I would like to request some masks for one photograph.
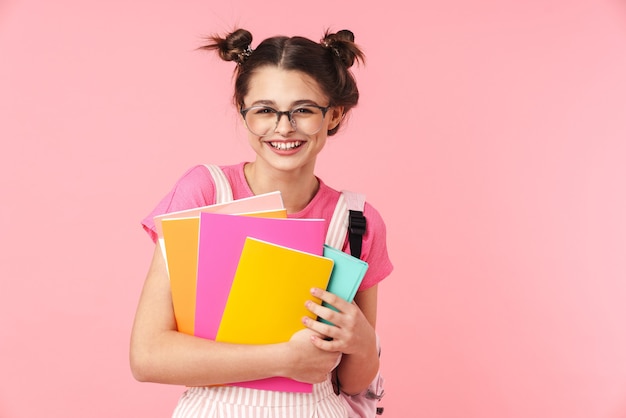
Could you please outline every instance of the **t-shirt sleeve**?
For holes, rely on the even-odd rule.
[[[386,228],[384,221],[378,211],[370,205],[366,203],[364,214],[366,218],[366,233],[364,234],[362,247],[363,251],[362,255],[362,259],[368,263],[368,269],[360,286],[359,291],[365,290],[377,284],[389,275],[393,271],[393,267],[387,251]]]
[[[158,239],[153,218],[158,215],[183,210],[209,205],[214,203],[215,197],[215,186],[212,178],[205,166],[199,165],[189,170],[177,181],[172,189],[166,194],[152,211],[143,219],[142,224],[143,228],[154,242]]]

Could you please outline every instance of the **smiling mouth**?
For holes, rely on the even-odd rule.
[[[286,142],[269,142],[269,145],[278,150],[290,150],[298,148],[305,142],[303,141],[290,141]]]

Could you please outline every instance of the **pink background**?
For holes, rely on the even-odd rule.
[[[202,35],[240,25],[253,31],[256,41],[275,34],[300,34],[318,39],[325,27],[352,29],[368,54],[368,66],[356,70],[363,96],[345,131],[330,142],[319,161],[319,174],[331,185],[365,192],[387,221],[395,274],[381,286],[379,330],[384,342],[383,367],[387,380],[386,417],[473,418],[527,417],[626,418],[626,76],[626,4],[618,0],[442,1],[321,2],[247,1],[49,1],[7,0],[0,3],[0,228],[0,417],[168,417],[182,388],[134,382],[128,367],[128,342],[132,319],[153,246],[138,223],[185,169],[197,163],[232,163],[252,157],[230,102],[232,66],[197,50]]]

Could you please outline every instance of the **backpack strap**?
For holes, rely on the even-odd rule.
[[[351,255],[360,258],[361,253],[363,236],[366,230],[366,219],[363,214],[365,203],[365,195],[344,190],[341,194],[330,222],[326,243],[341,250],[347,233]],[[384,394],[384,380],[379,370],[377,374],[366,390],[356,395],[348,395],[342,391],[337,372],[333,373],[333,385],[341,400],[347,408],[351,417],[372,417],[383,414],[384,408],[377,405]],[[376,340],[379,357],[380,355],[380,341],[377,333]]]
[[[326,238],[326,244],[335,248],[342,249],[345,239],[347,233],[348,235],[351,253],[355,257],[360,258],[361,254],[363,236],[366,230],[366,219],[363,215],[365,203],[365,195],[345,190],[341,193],[330,222]]]
[[[233,200],[233,195],[231,186],[223,171],[219,166],[215,165],[205,165],[214,180],[216,192],[215,201],[216,204],[229,202]]]

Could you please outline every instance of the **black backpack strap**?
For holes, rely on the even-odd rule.
[[[363,213],[365,204],[365,195],[343,190],[342,193],[345,197],[348,213],[348,236],[351,254],[357,258],[361,258],[363,237],[366,231],[367,222]]]
[[[357,258],[361,257],[363,235],[365,234],[366,228],[366,219],[364,216],[362,211],[354,210],[349,210],[348,236],[349,240],[351,255]]]

